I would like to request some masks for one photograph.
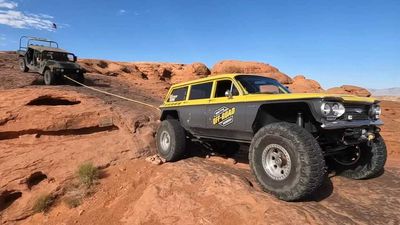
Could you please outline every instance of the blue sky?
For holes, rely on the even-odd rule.
[[[18,0],[0,0],[0,50],[13,50],[17,48],[17,41],[20,35],[33,35],[50,38],[59,41],[62,47],[74,52],[81,58],[102,58],[123,61],[155,61],[189,63],[197,61],[206,63],[210,68],[215,62],[225,59],[234,59],[266,62],[277,67],[283,72],[291,76],[302,74],[320,82],[324,88],[347,84],[353,84],[370,88],[400,87],[400,0],[286,0],[264,1],[238,0],[234,1],[212,0],[108,1],[100,1]],[[60,27],[55,31],[49,31],[52,21]]]

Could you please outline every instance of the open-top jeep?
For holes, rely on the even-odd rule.
[[[19,64],[21,71],[26,72],[30,71],[39,73],[44,76],[44,81],[46,85],[53,85],[58,83],[62,80],[64,75],[66,75],[76,79],[80,82],[84,82],[84,75],[85,71],[77,62],[77,57],[71,53],[59,48],[57,42],[41,38],[23,36],[20,40],[19,50],[17,51],[19,56]]]
[[[169,161],[176,161],[184,154],[187,141],[196,140],[211,146],[233,150],[240,148],[238,143],[249,144],[249,162],[252,172],[263,189],[286,201],[299,200],[313,193],[322,183],[326,175],[326,171],[330,167],[338,173],[350,178],[357,179],[372,178],[382,172],[386,159],[386,147],[378,126],[384,124],[380,119],[381,110],[376,99],[344,95],[291,93],[288,89],[273,79],[256,75],[234,74],[213,76],[171,86],[162,106],[161,124],[156,137],[158,155]]]

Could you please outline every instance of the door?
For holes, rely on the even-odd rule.
[[[224,138],[243,140],[247,140],[249,135],[247,130],[246,111],[247,107],[243,96],[233,81],[227,78],[215,81],[212,96],[207,107],[207,127],[209,131],[208,134],[210,136]]]
[[[204,82],[206,83],[195,84],[190,86],[188,100],[186,105],[180,109],[181,117],[182,117],[185,128],[190,129],[193,134],[198,135],[204,135],[207,131],[206,120],[206,116],[207,105],[209,102],[211,94],[213,82]]]

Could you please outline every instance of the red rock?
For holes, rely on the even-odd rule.
[[[350,85],[343,85],[343,86],[331,88],[327,90],[327,93],[336,94],[347,94],[354,95],[362,97],[370,97],[371,95],[371,94],[367,89],[356,86]]]
[[[321,86],[317,81],[309,79],[307,79],[302,75],[298,75],[293,78],[293,83],[288,85],[290,90],[295,93],[319,93],[324,91]]]
[[[276,68],[268,64],[260,62],[251,62],[235,60],[224,60],[226,61],[221,61],[217,63],[213,66],[212,72],[213,74],[234,73],[259,74],[268,77],[273,78],[284,84],[288,84],[292,83],[292,79],[288,76],[280,71]]]

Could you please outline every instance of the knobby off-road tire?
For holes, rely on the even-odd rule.
[[[48,69],[46,71],[45,69],[44,76],[44,83],[47,85],[55,85],[56,83],[56,78],[54,74],[55,73],[50,72],[52,71]]]
[[[372,178],[377,176],[383,172],[387,157],[387,151],[385,143],[383,138],[378,134],[374,140],[372,141],[370,147],[366,143],[359,145],[360,149],[360,157],[358,161],[354,165],[346,166],[342,165],[337,162],[335,162],[336,171],[342,176],[353,179],[365,179]]]
[[[249,161],[251,169],[264,191],[271,193],[280,199],[287,201],[293,201],[302,199],[313,193],[323,182],[326,175],[325,168],[325,161],[320,146],[311,134],[304,129],[295,124],[280,122],[267,125],[261,128],[255,135],[250,146],[249,153]]]
[[[25,59],[21,57],[20,59],[19,57],[19,66],[21,71],[24,72],[28,72],[29,70],[29,69],[26,65]]]
[[[156,138],[157,150],[159,155],[167,161],[176,161],[180,159],[183,155],[185,151],[186,145],[186,136],[185,131],[178,120],[170,119],[162,121],[160,126],[157,132]]]

